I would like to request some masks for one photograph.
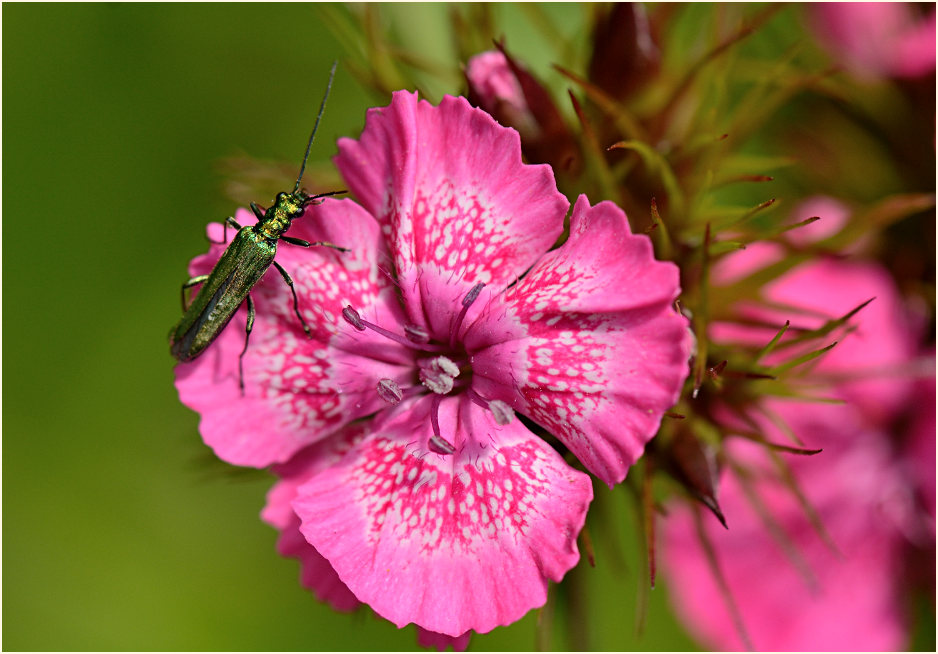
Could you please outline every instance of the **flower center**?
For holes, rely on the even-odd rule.
[[[456,450],[453,444],[442,436],[439,425],[439,406],[443,396],[456,392],[464,392],[474,402],[490,411],[498,425],[507,425],[515,415],[508,404],[499,400],[488,400],[473,390],[471,368],[468,355],[459,343],[458,335],[467,312],[484,288],[484,284],[480,283],[472,287],[462,300],[460,310],[451,324],[446,344],[435,342],[424,328],[417,325],[402,325],[403,335],[399,334],[363,319],[351,305],[343,309],[343,318],[358,331],[369,329],[406,347],[431,355],[417,358],[417,376],[421,384],[403,388],[390,378],[379,379],[375,390],[382,399],[392,405],[401,402],[404,398],[431,392],[431,424],[433,435],[429,441],[429,449],[440,454],[453,454]]]

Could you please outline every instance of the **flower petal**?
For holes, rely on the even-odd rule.
[[[480,282],[503,288],[529,268],[560,234],[569,202],[557,191],[550,167],[522,164],[518,132],[498,125],[486,112],[472,108],[464,98],[445,96],[438,107],[417,99],[416,93],[395,92],[389,107],[369,110],[361,140],[341,139],[336,163],[353,192],[381,224],[391,241],[405,303],[415,310],[413,320],[422,306],[432,306],[432,298],[419,298],[411,285],[424,269],[435,270],[471,285]]]
[[[317,240],[343,238],[353,251],[344,255],[327,248],[303,248],[282,244],[277,259],[294,276],[302,314],[313,330],[314,339],[307,339],[295,314],[290,290],[276,270],[270,269],[252,292],[258,314],[243,361],[244,395],[239,388],[238,361],[243,348],[246,311],[243,307],[205,353],[194,361],[176,366],[176,384],[182,402],[201,415],[200,432],[219,457],[233,464],[260,467],[287,460],[293,453],[349,422],[386,406],[375,391],[375,379],[390,378],[407,384],[412,376],[411,353],[375,333],[358,334],[340,317],[344,302],[368,307],[377,320],[399,320],[400,308],[391,287],[367,260],[375,261],[379,238],[374,221],[351,201],[328,201],[296,221],[301,237]],[[195,272],[208,266],[208,257],[221,255],[222,247],[213,245],[210,254],[194,261]],[[236,215],[243,226],[256,222],[246,211]],[[221,229],[215,228],[213,236],[221,237]]]
[[[277,551],[281,556],[295,558],[300,562],[301,568],[300,581],[303,586],[311,591],[317,600],[327,603],[336,610],[342,612],[351,612],[358,608],[361,604],[352,592],[341,580],[332,565],[313,547],[308,543],[300,531],[300,519],[294,515],[288,525],[282,530],[277,542]]]
[[[623,211],[606,201],[591,208],[582,195],[573,210],[570,238],[562,247],[545,255],[535,268],[506,294],[504,309],[494,305],[467,331],[466,346],[472,354],[475,389],[488,399],[501,399],[557,435],[590,470],[608,484],[619,482],[655,433],[664,412],[675,403],[686,375],[692,342],[686,319],[673,311],[672,304],[679,292],[677,268],[672,263],[655,262],[649,238],[631,234]]]
[[[297,493],[297,489],[317,473],[335,463],[360,441],[367,431],[362,423],[357,423],[339,433],[304,449],[287,463],[276,466],[274,470],[281,478],[268,493],[266,505],[261,513],[262,519],[276,528],[281,532],[277,545],[280,555],[299,559],[301,566],[301,584],[312,591],[317,600],[330,604],[337,611],[348,612],[356,609],[362,604],[341,580],[332,565],[307,541],[300,531],[300,521],[294,512],[291,504]],[[443,651],[450,647],[455,651],[463,651],[467,648],[472,632],[468,631],[460,636],[452,637],[417,627],[418,644],[422,647],[432,648]]]
[[[822,259],[801,265],[765,287],[763,294],[769,302],[800,308],[805,313],[794,316],[793,322],[813,328],[821,326],[826,320],[840,317],[870,298],[877,298],[853,318],[856,329],[841,339],[837,346],[822,358],[815,369],[819,373],[844,375],[855,378],[842,383],[840,389],[845,399],[865,405],[870,412],[885,419],[906,398],[911,386],[911,380],[887,377],[893,367],[911,360],[916,337],[914,325],[891,276],[885,269],[875,264]]]
[[[854,74],[862,79],[874,79],[887,76],[916,77],[935,70],[935,13],[926,16],[906,3],[874,2],[819,3],[810,7],[813,26],[821,45],[829,51]]]
[[[382,290],[391,284],[378,267],[382,261],[386,267],[390,261],[385,241],[375,220],[357,204],[350,200],[325,199],[323,204],[311,206],[301,218],[295,219],[287,235],[312,242],[326,242],[347,248],[347,253],[323,246],[305,248],[280,241],[276,261],[293,277],[301,313],[315,337],[325,342],[337,333],[337,326],[345,325],[341,315],[342,309],[349,304],[359,308],[372,305]],[[292,315],[293,323],[300,328],[293,312],[292,296],[279,273],[272,268],[255,288],[255,299],[260,303],[269,298],[274,301],[272,308],[286,323]]]
[[[280,530],[284,530],[295,515],[291,503],[296,496],[298,487],[307,482],[311,477],[339,461],[347,452],[358,444],[368,432],[362,423],[355,423],[331,436],[303,449],[286,463],[275,465],[272,470],[280,479],[267,494],[267,502],[261,513],[261,518],[270,525]]]
[[[276,466],[275,471],[281,478],[268,493],[267,502],[261,513],[262,519],[281,531],[277,545],[278,551],[282,556],[296,558],[301,562],[301,584],[311,590],[318,600],[326,602],[338,611],[352,611],[361,603],[340,579],[330,563],[309,544],[300,532],[300,520],[293,511],[291,503],[295,498],[299,487],[315,474],[338,460],[362,438],[365,432],[361,425],[356,424],[331,437],[306,448],[295,456],[287,464]]]
[[[912,415],[903,448],[903,461],[905,472],[910,479],[914,479],[920,502],[927,514],[931,518],[928,531],[934,544],[936,507],[936,470],[934,465],[936,458],[936,381],[933,377],[917,380],[915,384],[913,399],[909,408]],[[931,353],[931,365],[934,370],[934,353]]]
[[[576,537],[583,524],[592,492],[589,478],[567,466],[555,451],[530,433],[518,420],[499,428],[488,413],[464,398],[446,398],[439,406],[440,429],[450,436],[458,451],[452,457],[429,453],[431,397],[402,403],[338,464],[330,467],[303,484],[293,505],[302,522],[301,530],[308,541],[328,559],[357,598],[400,627],[413,621],[422,628],[456,637],[470,630],[485,632],[518,619],[530,609],[546,602],[547,580],[559,580],[578,560]]]

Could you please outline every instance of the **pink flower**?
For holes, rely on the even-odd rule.
[[[725,342],[741,330],[748,332],[745,342],[766,344],[788,318],[793,326],[782,342],[788,342],[799,330],[819,328],[829,320],[839,318],[866,301],[873,300],[852,319],[853,332],[847,333],[842,329],[832,334],[827,343],[813,342],[795,350],[774,353],[765,363],[773,364],[798,352],[807,351],[837,341],[837,345],[811,367],[815,387],[835,384],[832,396],[863,406],[865,412],[882,423],[905,403],[913,382],[908,367],[914,353],[914,335],[912,322],[887,272],[877,264],[820,259],[800,265],[763,288],[763,298],[777,308],[768,311],[759,304],[740,305],[740,315],[751,319],[768,321],[772,326],[764,328],[714,325],[714,339]]]
[[[809,446],[825,448],[818,456],[787,458],[802,492],[818,513],[835,546],[829,545],[820,537],[763,447],[737,438],[728,443],[728,454],[751,474],[750,486],[764,507],[764,515],[748,497],[742,476],[730,468],[724,470],[720,485],[720,503],[727,520],[727,531],[709,514],[700,517],[750,642],[744,642],[698,539],[691,509],[687,506],[673,507],[664,525],[662,553],[676,610],[689,629],[708,647],[734,651],[751,646],[758,650],[895,650],[904,646],[904,618],[897,593],[900,559],[904,538],[901,528],[914,517],[912,499],[886,435],[873,428],[852,407],[774,401],[767,406],[782,417]],[[785,435],[767,419],[761,421],[764,436],[776,442],[785,442]]]
[[[919,328],[902,301],[888,273],[874,263],[827,258],[802,263],[761,289],[761,302],[736,305],[738,317],[766,323],[766,327],[728,323],[713,325],[713,339],[723,343],[766,344],[787,318],[797,328],[814,329],[875,297],[843,328],[829,337],[841,342],[814,364],[801,389],[805,393],[843,398],[843,406],[764,398],[752,414],[757,426],[745,425],[724,413],[720,418],[732,430],[755,431],[777,444],[790,441],[773,416],[789,426],[808,448],[824,448],[822,453],[810,457],[783,455],[807,501],[814,507],[835,546],[824,541],[763,447],[735,437],[726,442],[726,453],[739,467],[725,465],[719,489],[720,505],[729,525],[726,531],[707,515],[702,522],[753,648],[773,650],[892,650],[904,645],[905,621],[899,596],[903,552],[911,545],[934,548],[934,394],[924,403],[909,403],[917,383],[914,377],[934,368],[934,363],[919,366],[915,359]],[[697,536],[692,512],[685,507],[673,509],[665,527],[663,550],[678,612],[697,636],[710,647],[735,650],[746,645]],[[781,259],[785,249],[771,244],[760,244],[720,261],[713,278],[733,283]],[[923,414],[913,422],[923,425],[897,438],[889,428],[910,411]]]
[[[916,16],[917,10],[913,3],[872,2],[868,3],[822,3],[810,5],[815,29],[821,44],[841,59],[853,73],[862,78],[889,77],[916,77],[934,71],[936,52],[936,14],[933,6],[928,16]]]
[[[913,382],[909,371],[921,327],[902,300],[889,273],[880,265],[860,260],[844,260],[824,256],[798,265],[760,289],[758,301],[741,301],[733,307],[738,322],[717,322],[712,325],[711,338],[720,343],[767,344],[788,319],[792,324],[782,343],[788,342],[801,330],[817,329],[828,321],[841,317],[868,300],[873,300],[851,320],[851,332],[835,331],[825,343],[810,343],[799,349],[780,351],[767,358],[764,363],[771,364],[791,357],[794,352],[805,352],[837,340],[837,346],[813,364],[812,373],[814,382],[835,386],[833,396],[862,406],[864,411],[881,423],[894,414],[905,403]],[[727,287],[786,257],[785,249],[777,243],[758,242],[719,261],[711,276],[718,287]],[[787,240],[799,247],[830,236],[847,220],[847,209],[833,199],[815,198],[796,210],[793,223],[815,215],[821,215],[821,221],[790,232]]]
[[[549,252],[562,230],[568,202],[556,189],[550,167],[522,165],[518,135],[460,98],[446,97],[437,108],[399,91],[388,107],[370,110],[360,140],[341,139],[336,163],[358,200],[327,201],[296,222],[290,236],[335,242],[352,249],[350,256],[323,249],[281,248],[277,260],[292,274],[313,339],[307,341],[293,313],[289,292],[276,275],[256,286],[257,320],[244,363],[245,396],[239,394],[236,369],[243,335],[230,327],[198,361],[177,367],[180,398],[201,414],[202,436],[221,458],[236,464],[259,466],[285,462],[309,445],[302,455],[277,470],[285,476],[272,493],[264,518],[282,530],[280,550],[304,560],[304,575],[318,596],[342,608],[351,603],[320,564],[326,561],[353,597],[399,626],[411,623],[454,639],[512,622],[545,601],[548,580],[558,581],[578,560],[576,540],[592,495],[591,481],[515,416],[516,412],[549,431],[592,472],[609,485],[621,481],[678,395],[687,372],[690,338],[685,320],[670,307],[679,290],[676,266],[654,261],[649,239],[631,234],[624,213],[609,202],[592,206],[581,196],[573,210],[568,241]],[[208,268],[218,249],[194,262],[196,272]],[[314,554],[298,544],[297,527]]]

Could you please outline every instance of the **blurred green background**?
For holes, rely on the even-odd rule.
[[[317,603],[298,583],[298,564],[275,554],[276,533],[257,518],[272,479],[263,473],[238,476],[213,463],[197,432],[197,416],[177,402],[166,335],[179,316],[179,290],[189,259],[205,250],[204,225],[228,216],[236,205],[224,195],[216,162],[234,154],[298,163],[333,59],[345,54],[322,24],[322,7],[293,4],[108,4],[5,4],[3,8],[3,192],[4,356],[3,541],[4,648],[10,650],[341,650],[417,648],[413,626],[400,631],[365,610],[346,616]],[[597,568],[579,567],[571,575],[594,599],[587,643],[595,649],[685,649],[695,647],[669,614],[663,582],[652,593],[643,637],[636,636],[637,555],[632,519],[622,494],[598,488],[597,494],[621,507],[623,562],[606,549],[610,534],[597,543]],[[341,64],[311,159],[326,163],[339,136],[359,134],[369,98]],[[536,617],[533,611],[520,624],[472,639],[471,649],[529,649],[535,646]],[[432,48],[445,8],[403,6],[391,12]],[[516,51],[536,62],[538,43],[506,7],[502,27]],[[562,620],[552,646],[566,647]],[[558,613],[578,613],[558,598]]]

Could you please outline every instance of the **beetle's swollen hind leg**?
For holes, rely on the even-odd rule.
[[[229,225],[236,231],[240,231],[241,226],[234,218],[229,216],[225,220],[223,232],[223,240],[219,242],[220,241],[214,241],[209,238],[209,242],[215,244],[227,244],[227,229]]]
[[[250,334],[253,328],[255,317],[255,307],[252,299],[249,294],[246,299],[248,312],[245,331],[245,340],[243,349],[239,356],[239,384],[241,395],[244,396],[243,365],[243,358],[247,350]]]
[[[298,307],[298,300],[295,289],[294,283],[291,277],[283,267],[274,260],[273,264],[281,275],[290,288],[293,296],[293,307],[296,315],[302,325],[307,337],[311,337],[311,332],[310,328],[300,313]]]
[[[194,286],[202,283],[208,279],[209,275],[205,274],[194,277],[190,279],[181,286],[181,296],[183,313],[185,313],[188,308],[186,300],[186,290]]]

